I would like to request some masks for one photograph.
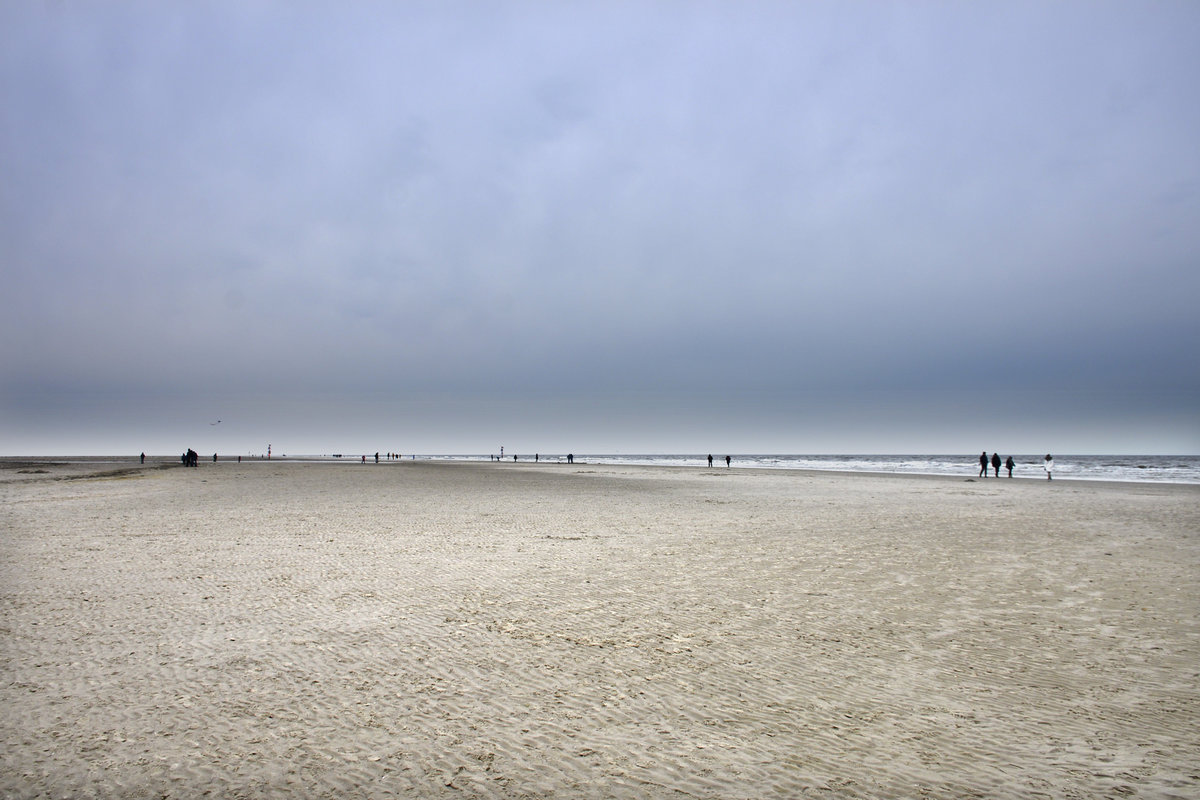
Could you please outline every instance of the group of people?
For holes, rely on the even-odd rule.
[[[980,477],[988,477],[989,463],[994,471],[994,476],[998,478],[1001,466],[1005,466],[1009,479],[1016,464],[1010,454],[1003,463],[998,453],[993,453],[989,459],[987,452],[983,451],[979,457],[980,469]],[[1052,480],[1053,464],[1052,454],[1047,454],[1044,459],[1044,467],[1048,480]]]
[[[713,466],[714,459],[711,453],[707,457],[709,469]],[[725,461],[728,469],[731,465],[731,456],[725,456]]]
[[[493,454],[489,456],[489,460],[499,462],[505,460],[505,456],[503,454],[503,448],[501,448],[501,455],[497,456]],[[572,452],[566,455],[566,463],[570,464],[574,464],[574,456]],[[535,453],[534,459],[536,463],[540,463],[540,453]],[[519,456],[515,454],[511,456],[514,462],[518,461]]]
[[[181,463],[186,467],[198,467],[198,453],[193,449],[190,448],[181,455]],[[218,462],[218,454],[214,453],[212,457],[213,464]],[[141,463],[145,464],[145,455],[143,451],[141,455]],[[238,464],[242,463],[240,454],[237,458]]]
[[[989,462],[994,471],[995,477],[999,478],[999,472],[1002,465],[1007,469],[1008,477],[1012,478],[1012,470],[1016,466],[1012,456],[1008,456],[1006,460],[1002,463],[1001,459],[998,453],[993,453],[989,461],[988,453],[984,450],[979,457],[980,469],[980,477],[988,477]]]

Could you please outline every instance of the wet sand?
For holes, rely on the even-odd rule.
[[[76,464],[0,463],[0,797],[962,798],[1193,797],[1200,795],[1200,486],[548,464],[392,462],[379,464],[201,463],[200,467]]]

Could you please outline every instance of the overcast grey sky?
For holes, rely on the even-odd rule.
[[[1200,2],[325,2],[27,2],[0,4],[0,337],[0,454],[146,452],[369,452],[794,452],[1200,452]]]

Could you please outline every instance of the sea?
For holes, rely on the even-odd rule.
[[[731,454],[731,468],[791,469],[896,474],[957,475],[977,478],[979,469],[978,455],[825,455]],[[1200,456],[1126,455],[1054,455],[1054,478],[1084,480],[1200,484]],[[707,454],[574,454],[574,464],[646,465],[707,468]],[[1045,479],[1044,454],[1034,455],[1014,455],[1013,477]],[[490,460],[494,456],[416,456],[449,460]],[[540,462],[567,462],[566,454],[537,454]],[[714,453],[714,467],[725,468],[724,453]],[[531,454],[516,454],[519,461],[532,461],[535,456]],[[1007,471],[1002,467],[1000,476],[1007,477]],[[512,461],[512,454],[507,454],[504,459]]]

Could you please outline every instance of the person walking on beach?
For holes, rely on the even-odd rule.
[[[707,458],[709,468],[711,468],[713,464],[713,457],[710,453]]]
[[[979,457],[980,469],[980,477],[987,478],[988,466],[988,457],[986,451],[983,451]]]
[[[994,471],[996,479],[999,477],[999,470],[1001,466],[1001,460],[998,453],[993,453],[991,461]]]
[[[725,458],[727,466],[727,470],[731,465],[731,457],[727,455]]]
[[[1011,455],[1007,457],[1004,465],[1007,470],[1008,476],[1011,480],[1012,477],[1012,473],[1015,463]]]
[[[1052,480],[1053,462],[1052,455],[1048,453],[1044,459],[1044,468],[1046,472],[1048,480]]]
[[[145,464],[145,454],[143,451],[140,455],[140,460],[141,464]]]

